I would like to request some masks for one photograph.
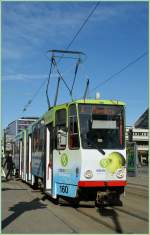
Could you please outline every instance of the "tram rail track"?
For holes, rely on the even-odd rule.
[[[107,227],[108,228],[110,228],[113,232],[122,233],[123,233],[123,231],[121,227],[120,225],[119,227],[119,221],[118,223],[116,219],[117,215],[116,217],[117,212],[120,212],[126,215],[128,215],[140,220],[145,221],[143,222],[148,222],[148,218],[145,218],[145,217],[138,214],[136,214],[134,213],[121,208],[112,207],[110,210],[114,211],[114,215],[110,215],[111,218],[115,217],[114,218],[115,223],[113,225],[108,222],[107,222],[101,219],[103,218],[101,217],[98,218],[96,214],[94,215],[92,215],[88,213],[81,208],[75,208],[75,210],[82,214],[99,223]],[[100,210],[102,209],[97,208],[96,212],[100,213]],[[116,225],[117,222],[117,227]],[[106,210],[107,212],[107,209]]]
[[[139,184],[135,183],[129,183],[128,186],[132,186],[130,187],[136,186],[144,188],[144,189],[148,190],[148,185]]]
[[[137,211],[137,214],[133,212],[129,211],[129,208],[125,209],[122,207],[116,207],[115,206],[111,207],[111,208],[117,211],[119,211],[129,215],[137,218],[147,222],[149,221],[148,218],[147,218],[143,216],[139,215],[139,213],[143,213],[141,211]],[[80,208],[75,208],[76,210],[81,212],[82,209]],[[100,208],[96,208],[99,209],[100,211]]]
[[[110,224],[106,222],[101,220],[101,219],[94,217],[96,216],[91,215],[84,211],[83,211],[79,208],[75,208],[75,210],[84,215],[97,222],[107,227],[108,228],[109,228],[113,231],[117,232],[118,233],[122,233],[122,229],[120,228],[116,229],[113,225],[110,225]]]
[[[125,195],[135,195],[141,198],[141,197],[144,198],[148,198],[148,193],[146,194],[138,193],[133,191],[129,191],[129,190],[125,192]]]
[[[73,219],[73,216],[77,216],[78,220],[82,217],[81,215],[85,216],[86,216],[85,220],[88,221],[88,217],[91,222],[91,223],[101,227],[103,227],[111,233],[132,233],[132,228],[130,224],[126,229],[126,227],[124,222],[124,218],[128,218],[128,220],[132,221],[132,217],[135,224],[136,223],[141,223],[148,224],[148,216],[146,212],[142,212],[142,207],[138,208],[130,208],[130,204],[126,206],[122,207],[115,207],[115,206],[102,209],[94,207],[94,204],[91,206],[88,204],[79,205],[79,208],[71,208],[70,204],[65,203],[61,203],[61,207],[54,205],[54,203],[45,195],[46,200],[44,204],[46,203],[47,207],[48,210],[55,216],[64,224],[70,229],[70,233],[80,233],[80,227],[75,224]],[[33,196],[33,199],[35,195],[31,189],[27,186],[30,186],[19,181],[15,182],[17,188],[21,188],[26,189],[26,193],[32,198]],[[42,197],[44,196],[40,193],[42,193],[40,190],[36,192],[38,200],[43,203]],[[77,213],[73,213],[74,209]],[[70,219],[67,218],[71,215]],[[139,198],[136,199],[139,201]],[[128,201],[125,202],[128,203]]]
[[[140,214],[141,211],[137,211],[137,213],[133,212],[134,211],[130,211],[129,212],[130,208],[126,209],[123,208],[125,207],[117,207],[113,206],[115,207],[111,207],[117,211],[119,211],[129,215],[135,217],[144,221],[148,222],[148,218],[145,217]],[[149,197],[147,196],[149,195],[145,195],[137,193],[138,192],[129,191],[129,188],[127,191],[127,194],[135,195],[139,197],[141,197],[141,196],[145,198]],[[36,189],[35,192],[42,193],[42,191],[38,189],[37,191]],[[80,209],[81,208],[75,208],[76,210],[81,212]],[[33,194],[34,190],[31,191]],[[29,191],[28,194],[30,194]],[[50,201],[52,202],[51,199]],[[91,218],[90,215],[89,217]],[[141,191],[143,191],[142,189]]]
[[[144,216],[139,215],[139,211],[138,214],[134,213],[135,212],[130,212],[129,210],[121,208],[118,208],[114,207],[115,210],[120,211],[124,213],[132,216],[147,222],[149,221],[147,217],[146,219]]]
[[[128,194],[137,195],[135,196],[141,197],[148,198],[149,192],[147,189],[139,187],[139,188],[132,187],[130,186],[126,186],[125,191],[126,196]]]

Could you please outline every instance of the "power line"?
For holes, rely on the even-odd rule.
[[[148,51],[147,51],[143,53],[142,54],[132,61],[130,62],[120,70],[117,72],[113,74],[106,79],[100,83],[90,91],[90,93],[94,91],[100,86],[104,85],[105,84],[121,73],[134,64],[137,63],[137,62],[148,54]]]
[[[98,1],[90,13],[84,21],[77,32],[76,33],[73,38],[68,45],[65,50],[68,50],[75,40],[83,28],[87,23],[90,18],[93,14],[99,5],[101,3],[99,2]]]
[[[99,6],[100,2],[97,2],[96,4],[90,13],[86,18],[82,24],[81,25],[77,32],[75,34],[73,38],[65,49],[66,50],[68,50],[71,46],[75,40],[78,36],[81,31],[87,23],[90,18],[94,13],[98,6]],[[33,101],[39,92],[46,82],[47,81],[47,77],[42,83],[40,87],[38,89],[34,94],[33,96],[24,107],[23,112],[26,111],[26,110],[28,107]],[[51,68],[49,72],[48,81],[50,78],[50,76]],[[62,55],[63,56],[59,59],[59,63],[60,62],[64,55]]]
[[[44,85],[47,79],[46,77],[46,80],[43,81],[40,86],[36,91],[32,97],[27,103],[24,107],[23,111],[22,112],[26,111],[28,107],[32,102],[38,94],[41,89]]]

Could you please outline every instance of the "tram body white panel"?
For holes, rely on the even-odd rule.
[[[63,151],[61,150],[54,150],[53,153],[53,193],[54,195],[59,194],[57,195],[62,195],[70,197],[74,197],[76,196],[76,192],[79,180],[80,180],[81,164],[81,150],[71,150],[67,149]],[[66,190],[64,189],[66,186]]]
[[[29,180],[30,182],[31,178],[31,163],[32,149],[32,140],[30,134],[29,137],[29,141],[28,145],[29,143],[28,154],[28,159],[29,157],[28,162],[28,167],[27,165],[28,169],[28,174],[27,172],[28,176],[27,174],[27,180]]]
[[[114,160],[112,155],[110,154],[117,153],[118,153],[118,157],[120,155],[123,159],[124,157],[124,162],[125,164],[126,155],[126,151],[124,150],[103,150],[105,151],[105,155],[104,155],[97,150],[93,149],[83,150],[82,148],[81,153],[81,159],[82,163],[81,168],[81,173],[80,180],[83,181],[102,181],[121,180],[126,180],[126,166],[121,164],[120,159],[116,160],[116,162],[112,161]],[[110,163],[115,165],[113,166],[112,164],[112,170],[111,167],[106,167],[102,166],[101,161],[107,159],[111,157],[112,163]],[[85,177],[85,172],[90,170],[92,174],[92,177]]]
[[[23,151],[23,143],[21,139],[20,142],[19,147],[20,145],[19,150],[19,174],[22,178],[22,169],[23,165],[22,167],[23,163],[22,165]]]
[[[98,182],[103,181],[120,181],[118,180],[125,181],[126,179],[126,165],[125,167],[126,151],[124,150],[104,150],[106,155],[102,155],[98,150],[82,150],[70,150],[66,149],[65,151],[60,151],[54,150],[53,155],[54,153],[53,167],[54,171],[53,172],[53,194],[63,195],[70,197],[75,197],[77,192],[78,182],[81,181],[94,181]],[[113,165],[108,167],[105,163],[105,168],[101,163],[101,161],[107,161],[107,159],[111,160]],[[85,172],[90,170],[92,173],[92,177],[85,177]],[[115,157],[117,159],[114,161]]]
[[[26,143],[26,131],[24,134],[24,152],[23,157],[24,155],[23,160],[23,164],[22,175],[22,179],[25,180],[26,180],[26,154],[27,156],[26,150],[26,146],[27,148]]]

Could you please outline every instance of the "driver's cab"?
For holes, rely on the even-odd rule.
[[[74,104],[69,105],[69,107],[67,107],[67,105],[60,109],[57,109],[55,113],[55,131],[56,135],[55,144],[56,149],[61,150],[65,150],[66,148],[70,150],[74,150],[79,149],[80,145],[79,136],[79,131],[77,113],[76,104],[72,103]]]

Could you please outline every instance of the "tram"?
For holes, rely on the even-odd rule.
[[[77,204],[81,200],[87,201],[91,200],[99,204],[116,203],[120,201],[120,196],[124,191],[126,184],[126,159],[125,136],[125,105],[122,101],[108,100],[90,100],[87,99],[83,100],[77,100],[72,102],[54,106],[48,111],[38,120],[16,136],[15,147],[15,164],[20,176],[23,180],[36,186],[40,181],[42,183],[44,192],[57,200],[61,197],[65,198]]]
[[[122,101],[108,100],[103,100],[98,97],[95,99],[86,99],[87,92],[89,84],[89,80],[87,80],[86,88],[83,98],[78,100],[73,100],[73,90],[79,65],[83,60],[84,53],[77,51],[73,51],[51,50],[52,55],[51,60],[50,72],[46,90],[48,106],[48,110],[40,119],[33,123],[17,135],[14,147],[14,159],[17,173],[22,179],[36,187],[40,184],[46,194],[47,194],[57,201],[62,197],[77,205],[81,200],[88,201],[95,201],[96,204],[101,205],[120,203],[120,196],[124,191],[126,184],[126,159],[125,136],[125,105]],[[74,76],[71,88],[67,84],[59,70],[56,58],[62,59],[66,54],[70,54],[66,58],[74,57],[77,61],[75,67]],[[49,86],[52,69],[56,69],[58,76],[58,80],[54,104],[51,107],[48,95],[48,86]],[[70,102],[61,105],[57,105],[57,100],[60,83],[62,81],[69,92],[71,98]]]

